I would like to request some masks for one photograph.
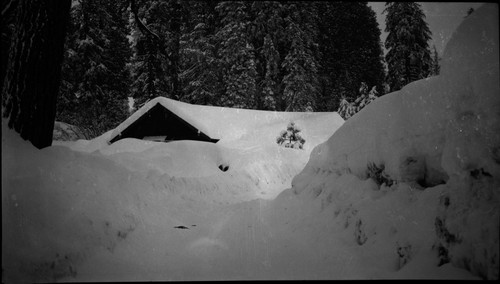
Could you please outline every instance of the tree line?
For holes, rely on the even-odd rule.
[[[342,97],[354,100],[362,82],[376,87],[380,94],[384,92],[385,74],[380,32],[374,11],[365,2],[293,1],[183,1],[133,0],[126,2],[81,0],[72,7],[63,71],[63,80],[58,108],[58,119],[95,130],[94,136],[114,127],[127,116],[127,97],[133,97],[137,108],[158,95],[190,103],[265,110],[290,111],[336,111]]]
[[[190,103],[265,110],[290,111],[337,111],[341,102],[354,101],[362,95],[359,90],[363,84],[381,94],[398,90],[408,82],[439,73],[437,52],[432,56],[427,43],[431,36],[419,4],[413,3],[387,2],[386,7],[386,30],[389,34],[385,44],[388,51],[384,59],[379,28],[375,13],[366,2],[290,1],[186,1],[134,0],[124,1],[96,0],[71,1],[62,65],[52,62],[61,67],[61,80],[56,82],[59,90],[55,119],[82,127],[95,137],[115,127],[128,116],[128,97],[134,97],[137,108],[158,95]],[[20,3],[19,8],[30,9],[25,0],[13,0],[2,3],[2,19],[14,19],[2,27],[2,41],[12,49],[18,48],[13,44],[20,35],[16,25],[20,12],[3,13],[11,10],[6,3]],[[6,89],[4,82],[13,80],[2,63],[2,104],[4,108],[14,94]],[[18,58],[6,56],[2,51],[2,60],[13,63]],[[50,1],[36,0],[37,5],[48,6]],[[3,111],[3,117],[13,116],[9,111]]]

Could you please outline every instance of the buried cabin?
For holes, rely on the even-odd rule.
[[[117,127],[111,135],[111,139],[107,142],[110,144],[125,138],[133,138],[153,141],[166,142],[177,140],[192,140],[216,143],[220,140],[209,136],[202,126],[194,117],[177,106],[175,101],[161,97],[157,97],[147,103]]]

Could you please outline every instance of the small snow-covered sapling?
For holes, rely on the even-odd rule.
[[[277,144],[286,147],[286,148],[303,149],[303,146],[306,142],[304,138],[300,135],[301,129],[295,125],[295,124],[292,120],[288,125],[286,130],[281,131],[280,135],[278,136],[276,140]]]

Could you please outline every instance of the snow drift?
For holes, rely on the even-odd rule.
[[[500,138],[500,111],[498,28],[498,5],[486,5],[467,18],[454,34],[444,52],[441,75],[411,83],[399,91],[381,97],[350,119],[325,143],[315,148],[305,169],[294,178],[292,192],[317,207],[316,212],[326,211],[338,225],[336,229],[347,230],[354,242],[363,247],[363,251],[380,250],[378,265],[394,265],[404,273],[404,265],[412,265],[412,260],[424,254],[435,255],[430,261],[436,266],[450,263],[485,279],[498,279],[499,256]]]
[[[291,178],[305,166],[312,148],[327,139],[344,121],[337,113],[287,113],[256,111],[191,105],[164,99],[181,115],[200,114],[201,122],[190,121],[223,136],[217,144],[195,141],[178,141],[163,143],[131,139],[124,139],[107,145],[114,129],[93,140],[55,141],[54,146],[41,150],[37,150],[2,123],[2,190],[3,266],[7,281],[40,282],[74,279],[83,281],[108,279],[112,280],[195,279],[214,278],[217,273],[203,271],[195,273],[205,262],[204,257],[211,259],[212,248],[228,248],[225,243],[214,237],[214,228],[221,227],[227,217],[221,218],[220,208],[260,198],[271,199],[291,185]],[[287,149],[276,145],[276,138],[292,119],[301,127],[307,140],[305,150]],[[165,249],[165,238],[178,252],[169,252],[170,257],[156,254]],[[186,228],[200,232],[189,238],[178,234]],[[229,277],[226,272],[219,277]]]

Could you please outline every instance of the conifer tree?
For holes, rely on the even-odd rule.
[[[184,95],[181,100],[189,103],[207,105],[220,105],[220,94],[224,92],[223,85],[222,60],[218,55],[220,44],[216,37],[216,33],[219,27],[220,20],[216,8],[219,1],[192,1],[189,8],[190,14],[190,25],[186,27],[181,37],[181,65],[180,82],[181,80]]]
[[[253,1],[251,7],[250,14],[251,18],[250,39],[255,49],[257,77],[256,82],[255,109],[275,110],[282,98],[282,91],[281,84],[282,76],[280,67],[284,57],[279,51],[283,53],[283,49],[280,50],[280,45],[284,46],[285,38],[285,26],[283,16],[286,10],[288,3],[273,1]]]
[[[187,24],[189,17],[189,8],[190,2],[175,0],[162,1],[156,0],[152,0],[140,1],[130,0],[130,8],[134,21],[134,28],[140,32],[136,38],[138,43],[136,47],[138,56],[134,60],[133,64],[134,68],[134,77],[139,81],[136,88],[135,96],[138,101],[146,101],[154,95],[158,95],[167,96],[177,100],[182,100],[183,94],[182,82],[180,81],[181,69],[181,39]],[[142,88],[140,87],[152,90],[143,96],[136,91]],[[145,41],[144,45],[141,50],[140,41]]]
[[[365,107],[373,101],[378,97],[378,91],[374,85],[368,93],[368,87],[366,83],[362,82],[359,90],[359,94],[357,98],[354,102],[348,102],[345,97],[341,98],[340,103],[339,109],[337,111],[341,117],[342,117],[346,120],[348,119]]]
[[[360,96],[358,97],[354,103],[356,108],[356,113],[358,112],[378,97],[378,93],[375,86],[373,86],[371,90],[368,93],[368,87],[365,82],[362,82],[359,92],[360,92]]]
[[[131,88],[131,94],[135,101],[135,106],[140,107],[153,98],[160,96],[169,97],[169,91],[168,82],[163,74],[166,73],[166,68],[161,55],[153,41],[150,39],[134,32],[132,35],[134,36],[133,46],[134,52],[131,61],[131,74],[133,81]]]
[[[318,21],[319,37],[318,41],[320,52],[320,95],[318,99],[318,110],[325,111],[337,110],[340,97],[345,97],[351,100],[355,100],[358,94],[358,86],[364,81],[370,86],[376,86],[379,93],[384,93],[385,70],[383,64],[383,56],[380,38],[381,32],[378,25],[375,12],[364,2],[340,2],[320,1],[316,3],[319,17]]]
[[[292,120],[288,125],[286,130],[281,131],[280,135],[277,137],[276,141],[278,145],[281,145],[287,148],[302,149],[306,141],[305,140],[300,134],[301,130]]]
[[[432,61],[431,69],[429,75],[430,76],[432,76],[439,75],[440,71],[440,59],[436,49],[435,45],[433,46]]]
[[[256,72],[255,49],[249,39],[248,32],[250,25],[250,20],[248,12],[250,3],[242,1],[220,2],[216,8],[222,18],[222,26],[216,36],[221,42],[221,48],[218,55],[224,60],[223,65],[223,76],[225,84],[225,90],[221,102],[222,106],[228,106],[238,108],[247,108],[252,106],[256,90]]]
[[[131,88],[131,94],[135,101],[135,106],[140,107],[150,100],[158,96],[170,97],[172,92],[168,77],[168,63],[165,55],[165,47],[163,41],[160,44],[158,39],[146,32],[140,30],[138,21],[144,21],[144,26],[151,31],[153,28],[155,33],[162,35],[163,40],[165,31],[163,27],[168,24],[163,22],[164,17],[160,16],[167,13],[166,6],[156,1],[150,0],[143,2],[141,6],[134,6],[136,10],[132,11],[138,15],[132,22],[132,41],[133,55],[131,61],[131,74],[133,81]]]
[[[400,89],[409,83],[427,77],[431,71],[432,61],[428,42],[431,37],[431,32],[425,20],[425,16],[421,8],[420,4],[413,2],[387,2],[385,12],[387,13],[386,20],[386,31],[388,35],[385,42],[385,46],[388,50],[386,55],[386,59],[388,66],[388,83],[392,92]]]
[[[318,64],[315,55],[316,30],[315,13],[314,6],[303,2],[293,2],[288,8],[288,14],[285,20],[286,27],[285,31],[286,37],[289,41],[289,49],[282,64],[283,71],[285,75],[282,80],[283,88],[283,95],[282,104],[280,110],[289,111],[313,111],[315,107],[316,98],[318,90]]]
[[[353,102],[348,102],[347,98],[343,97],[342,97],[339,105],[339,109],[337,111],[341,117],[345,120],[346,120],[353,116],[356,112],[356,108]]]
[[[264,54],[265,66],[265,71],[264,78],[261,82],[261,94],[260,98],[262,102],[260,108],[258,103],[257,108],[261,109],[274,110],[276,109],[277,99],[279,95],[279,65],[280,57],[278,52],[270,35],[266,35],[262,49]]]

